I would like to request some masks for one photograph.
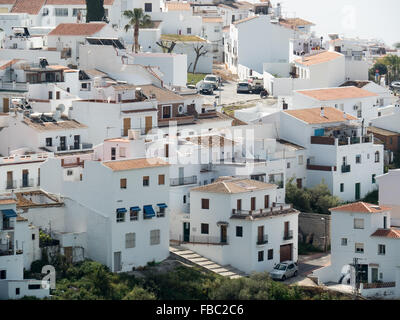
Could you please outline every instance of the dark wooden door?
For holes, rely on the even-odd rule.
[[[292,260],[292,244],[287,244],[289,245],[284,245],[280,246],[280,262],[291,260]]]
[[[221,225],[221,243],[227,243],[227,226],[225,225]]]
[[[251,199],[251,209],[252,211],[256,210],[256,199],[257,198],[253,197]]]
[[[190,223],[188,222],[184,222],[183,225],[183,241],[185,242],[189,242],[190,240]]]
[[[259,226],[258,228],[257,239],[257,243],[259,244],[263,243],[264,233],[264,226]]]
[[[302,179],[298,179],[296,180],[297,186],[297,188],[301,189],[302,187]]]
[[[269,208],[269,195],[265,195],[264,200],[264,206],[265,208]]]

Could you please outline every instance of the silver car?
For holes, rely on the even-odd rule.
[[[285,261],[278,264],[274,267],[273,271],[269,272],[272,279],[282,280],[283,281],[291,277],[296,277],[298,273],[298,266],[296,262],[290,261]]]

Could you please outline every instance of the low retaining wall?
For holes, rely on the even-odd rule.
[[[323,250],[329,247],[331,243],[330,231],[331,225],[331,216],[326,214],[310,213],[305,213],[301,212],[299,215],[299,241],[305,243],[309,243]],[[326,242],[324,241],[326,236]]]

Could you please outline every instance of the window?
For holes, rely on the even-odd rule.
[[[186,204],[186,195],[184,195],[183,198],[183,203]]]
[[[56,91],[56,99],[59,100],[60,98],[60,91]]]
[[[372,184],[375,184],[376,182],[376,178],[375,180],[376,174],[373,174],[372,177]]]
[[[236,236],[239,237],[243,237],[243,227],[241,226],[236,226]]]
[[[273,249],[269,249],[268,252],[268,260],[272,260],[273,258]]]
[[[32,234],[32,240],[35,240],[35,234]]]
[[[16,291],[16,295],[20,295],[20,288],[16,288],[15,293]]]
[[[201,208],[204,209],[209,209],[209,199],[201,199]]]
[[[117,222],[124,222],[125,220],[125,212],[121,211],[118,212],[117,210],[116,221]]]
[[[347,238],[342,238],[341,241],[341,245],[343,246],[347,246]]]
[[[158,229],[156,230],[151,230],[150,233],[150,245],[156,245],[160,244],[160,230]]]
[[[6,279],[7,278],[6,275],[6,270],[0,270],[0,279]]]
[[[145,12],[152,12],[152,3],[145,3],[144,6]]]
[[[340,186],[340,192],[344,192],[344,183],[341,183]]]
[[[361,162],[361,155],[356,155],[356,164],[360,164]]]
[[[53,99],[53,93],[54,92],[50,91],[48,93],[48,99],[51,100]]]
[[[354,229],[364,229],[364,219],[359,219],[355,218],[354,221]]]
[[[375,154],[375,163],[379,163],[380,161],[380,156],[379,151],[376,151]]]
[[[242,201],[243,200],[239,199],[237,201],[237,210],[240,211],[242,210]]]
[[[355,246],[355,252],[358,253],[364,253],[364,244],[362,243],[356,243]]]
[[[55,16],[68,16],[68,8],[55,8]]]
[[[123,158],[127,157],[126,156],[126,148],[122,147],[120,147],[119,150],[119,156]]]
[[[52,138],[46,138],[46,145],[47,147],[51,147],[52,145]]]
[[[135,246],[135,239],[136,241],[135,233],[127,233],[125,236],[126,249],[127,248],[134,248]]]
[[[71,170],[67,170],[67,176],[72,176],[73,175],[73,171]]]
[[[258,254],[258,260],[259,262],[264,261],[264,251],[259,251]]]
[[[158,184],[160,185],[164,185],[165,183],[165,175],[158,175]]]
[[[126,189],[127,187],[127,179],[125,178],[121,179],[120,180],[120,188],[122,189]]]
[[[131,208],[130,211],[130,221],[136,221],[138,220],[138,216],[139,210],[135,209],[136,208]]]
[[[287,169],[290,169],[290,162],[288,162],[287,165]]]
[[[144,176],[143,179],[143,186],[149,186],[149,176]]]
[[[187,34],[191,34],[191,28],[187,28]]]
[[[81,14],[81,16],[85,16],[86,14],[86,10],[84,9],[80,9],[74,8],[72,14],[72,16],[76,17],[78,14],[79,11]]]
[[[379,244],[378,247],[378,255],[385,255],[385,251],[386,251],[385,245],[381,244]]]
[[[201,227],[201,234],[209,234],[209,224],[203,224],[202,222]]]
[[[303,165],[303,157],[301,154],[298,158],[298,163],[299,165]]]

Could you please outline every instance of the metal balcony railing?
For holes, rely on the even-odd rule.
[[[34,179],[24,179],[20,180],[20,188],[29,188],[34,187]]]
[[[293,239],[293,230],[289,230],[289,231],[284,233],[283,239],[286,240],[287,240]]]
[[[268,235],[266,235],[268,234],[264,235],[260,237],[257,238],[257,245],[261,245],[269,243],[268,242]]]
[[[349,173],[351,170],[351,166],[349,165],[342,165],[341,169],[342,173]]]
[[[179,186],[183,185],[196,184],[197,182],[197,176],[188,176],[190,177],[175,178],[171,178],[170,181],[170,186]]]
[[[17,187],[17,181],[15,180],[10,181],[12,180],[8,181],[7,181],[6,185],[6,189],[8,190],[12,189],[16,189]]]

